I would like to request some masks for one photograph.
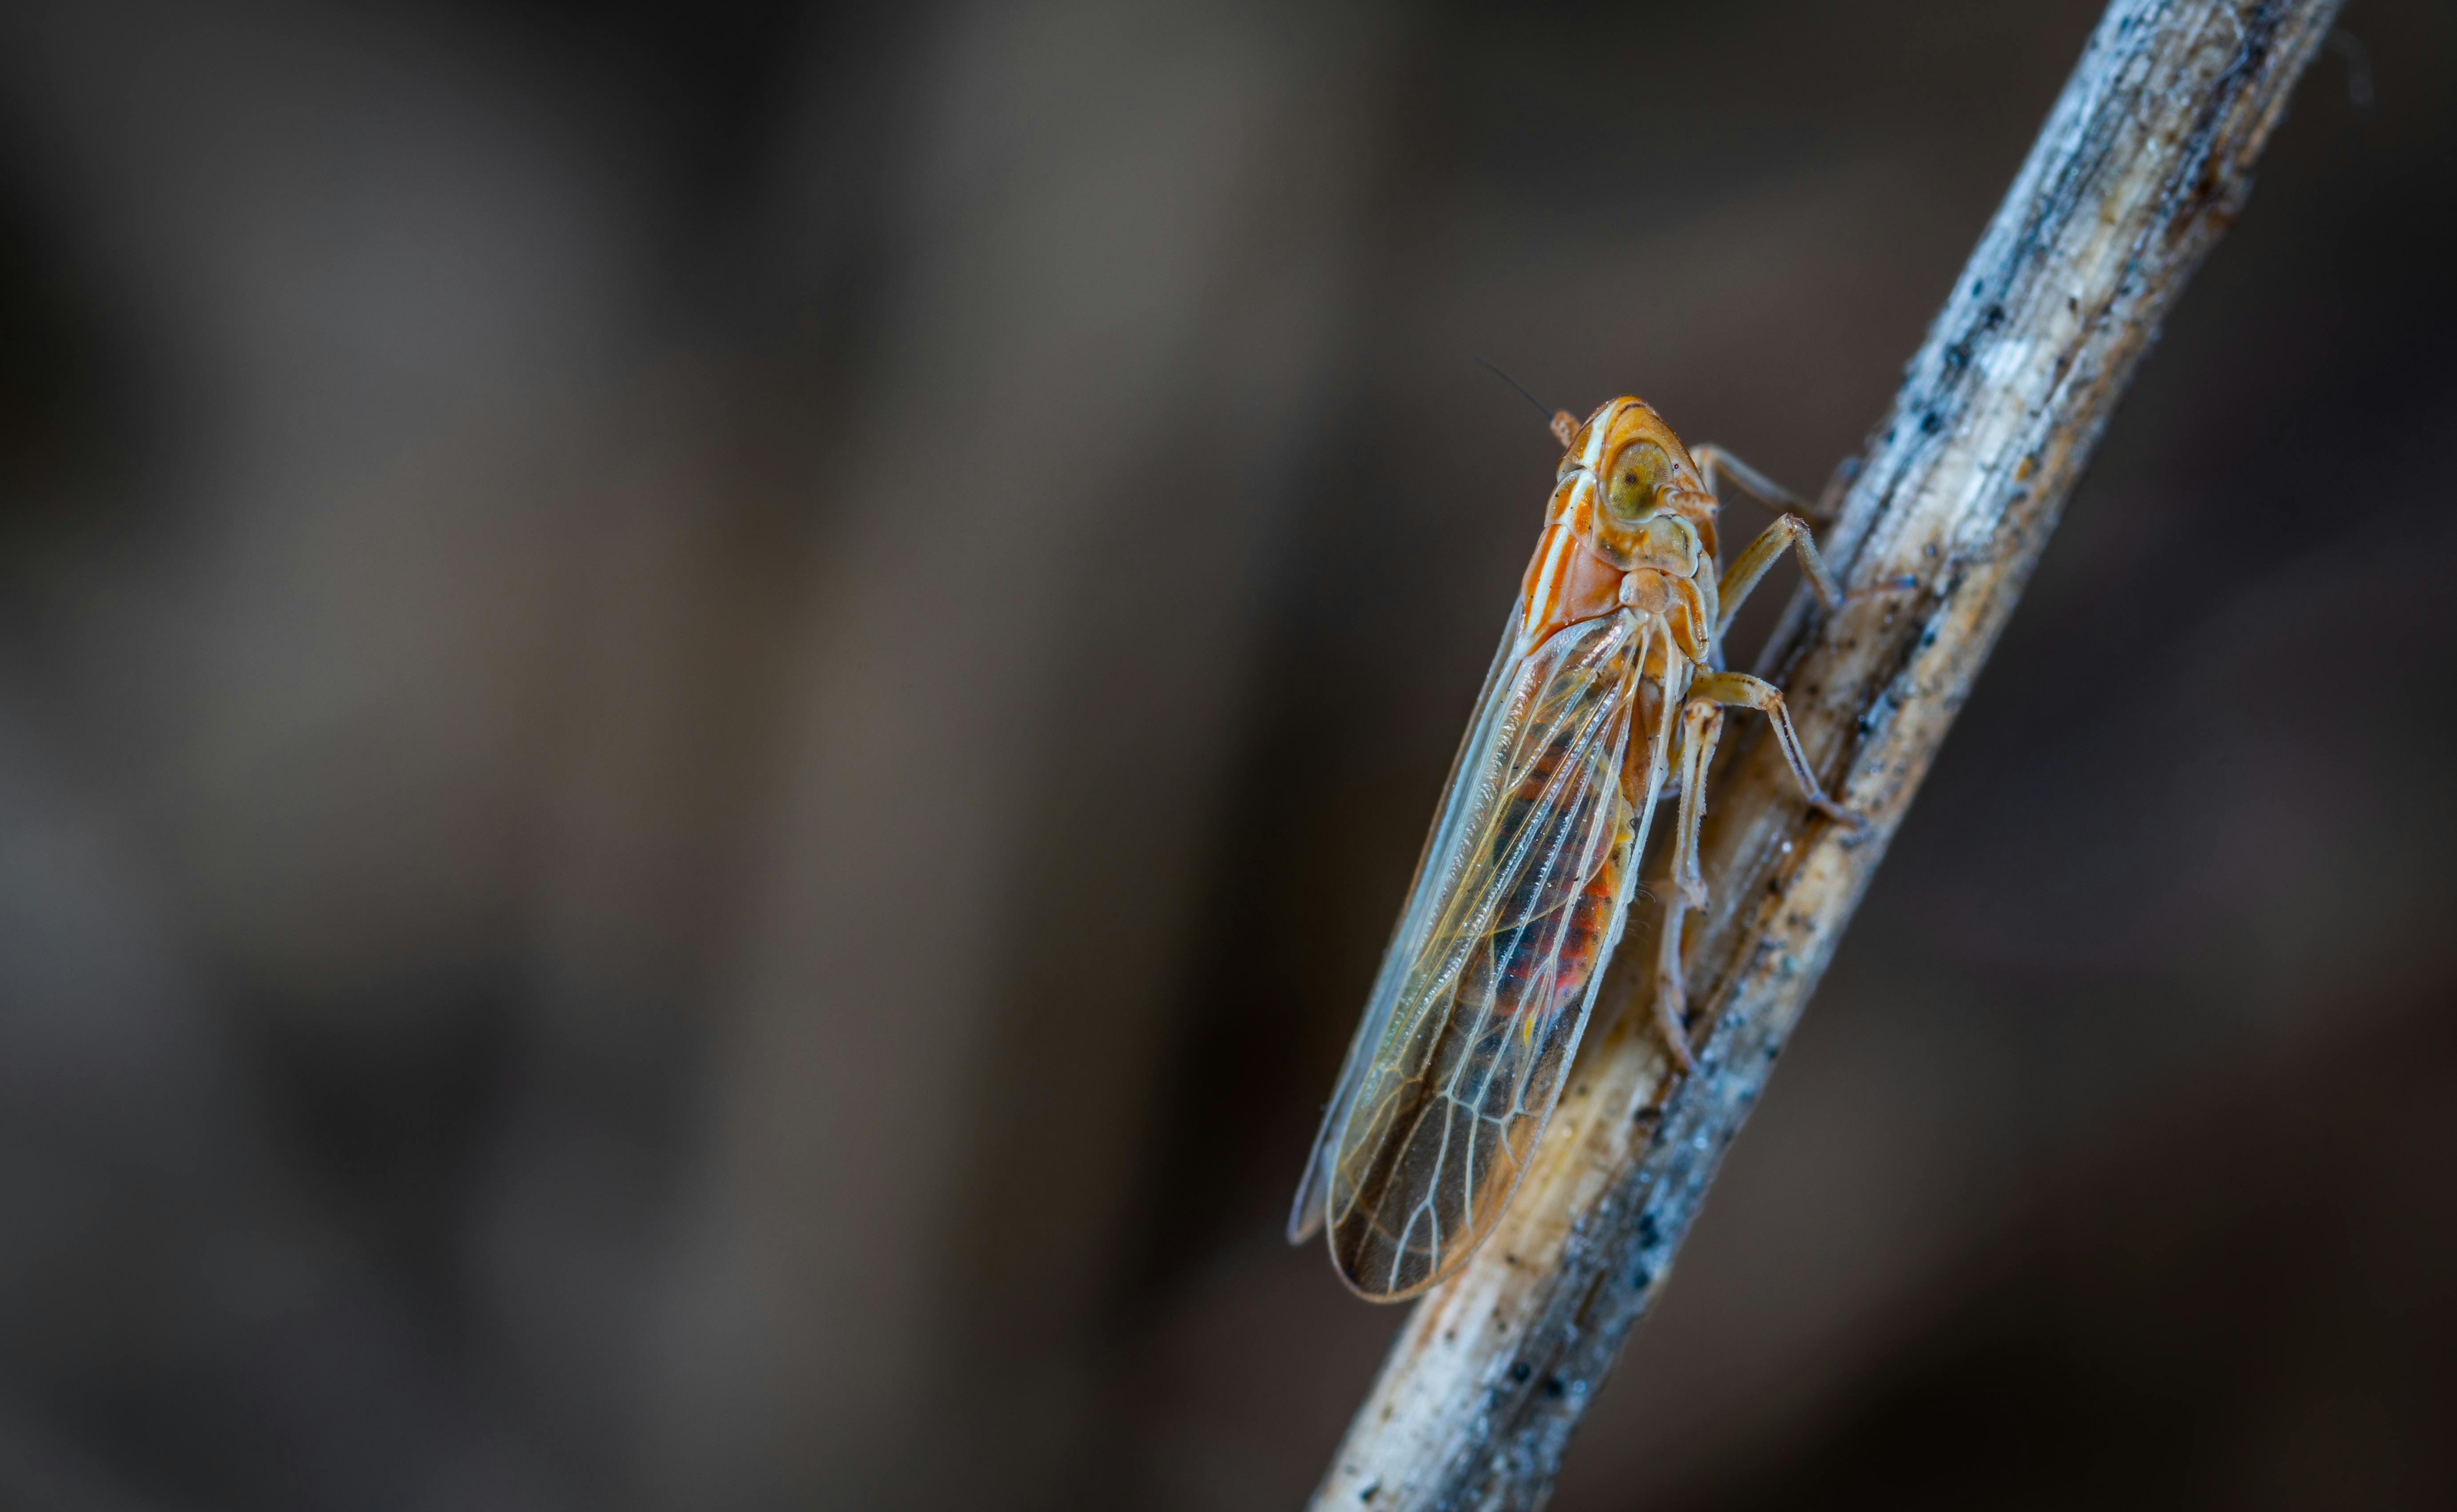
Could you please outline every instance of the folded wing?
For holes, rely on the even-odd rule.
[[[1553,1111],[1624,914],[1651,793],[1632,803],[1621,781],[1647,630],[1626,611],[1564,628],[1517,661],[1505,654],[1487,685],[1302,1188],[1291,1236],[1311,1226],[1313,1188],[1322,1183],[1334,1259],[1349,1283],[1368,1297],[1401,1298],[1433,1284],[1465,1260],[1500,1214]]]

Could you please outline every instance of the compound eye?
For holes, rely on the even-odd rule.
[[[1654,503],[1658,491],[1673,479],[1673,464],[1667,452],[1653,441],[1640,440],[1622,448],[1614,459],[1605,478],[1604,498],[1608,512],[1624,520],[1632,520]]]

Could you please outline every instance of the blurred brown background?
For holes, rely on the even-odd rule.
[[[1395,1323],[1277,1236],[1285,1201],[1533,533],[1553,452],[1539,422],[1473,354],[1575,409],[1625,390],[1803,487],[1857,446],[2080,48],[2095,0],[1521,6],[1216,0],[878,7],[28,2],[0,20],[0,1505],[53,1508],[1289,1508],[1312,1484]],[[2457,1505],[2457,17],[2442,0],[2357,0],[2377,103],[2333,54],[2306,80],[2252,201],[2144,372],[1653,1318],[1574,1446],[1561,1512],[1859,1505],[2414,1507]]]

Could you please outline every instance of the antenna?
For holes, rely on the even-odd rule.
[[[1550,430],[1564,446],[1568,446],[1577,429],[1577,419],[1564,410],[1551,409],[1504,370],[1479,355],[1471,353],[1473,360],[1501,379],[1546,417]]]
[[[1529,402],[1542,415],[1549,421],[1554,411],[1551,406],[1545,405],[1523,385],[1496,364],[1478,355],[1471,354],[1474,361],[1501,379]]]

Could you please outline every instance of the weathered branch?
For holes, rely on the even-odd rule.
[[[1770,649],[1811,758],[1871,825],[1859,835],[1805,812],[1771,741],[1756,729],[1719,768],[1705,848],[1714,902],[1689,935],[1687,981],[1712,1025],[1693,1076],[1671,1080],[1645,1005],[1656,909],[1637,907],[1598,1011],[1612,1021],[1590,1046],[1512,1211],[1468,1269],[1418,1305],[1315,1496],[1315,1508],[1534,1508],[1547,1498],[1569,1433],[1665,1274],[1713,1177],[2002,627],[2120,394],[2191,274],[2241,208],[2253,163],[2340,8],[2338,0],[2115,0],[2087,47],[2033,151],[1911,363],[1891,413],[1837,480],[1844,505],[1827,550],[1843,571],[1848,602],[1820,621],[1797,602]]]

